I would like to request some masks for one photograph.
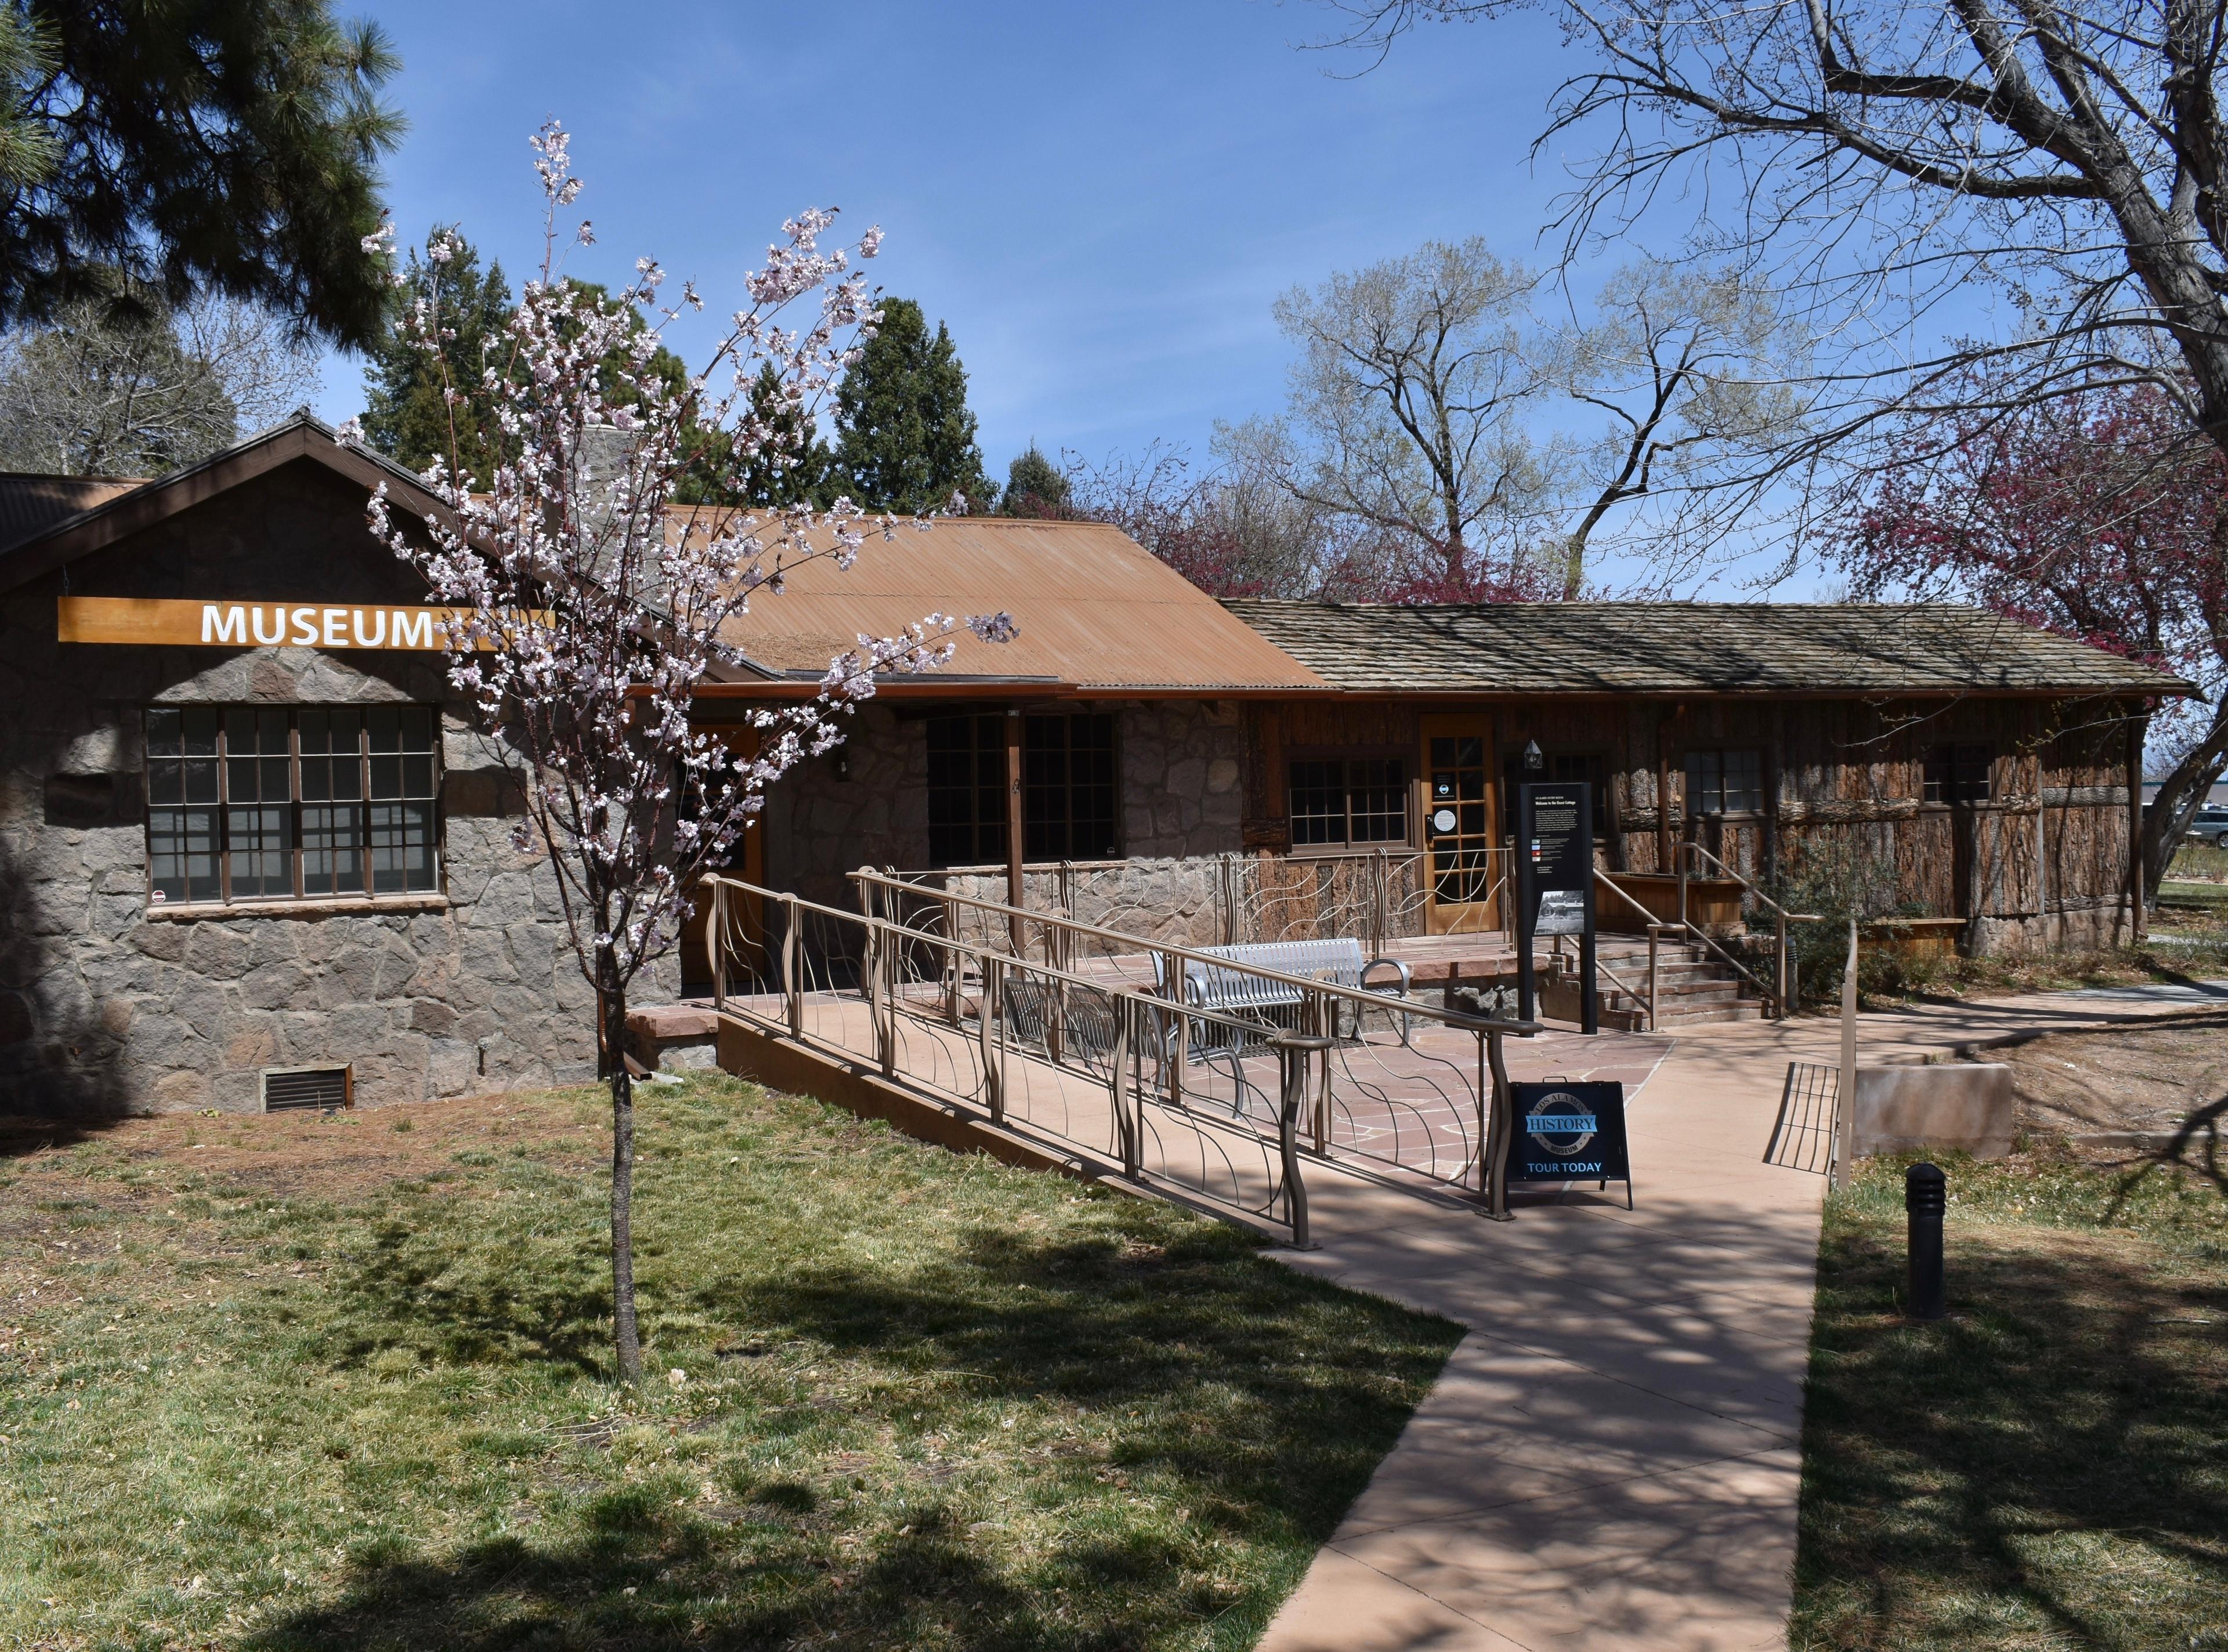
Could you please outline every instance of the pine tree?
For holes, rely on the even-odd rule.
[[[801,409],[790,406],[784,397],[783,386],[771,362],[766,362],[753,382],[750,401],[750,417],[760,420],[786,438],[777,448],[781,462],[778,469],[771,454],[761,453],[744,469],[739,484],[740,503],[761,508],[801,503],[825,506],[833,494],[829,485],[832,456]]]
[[[970,510],[988,509],[996,502],[998,489],[984,473],[975,417],[966,405],[966,376],[946,328],[940,322],[931,339],[921,307],[911,300],[884,298],[880,327],[836,389],[836,488],[868,509],[922,514],[945,508],[955,494],[965,495]]]
[[[452,409],[445,401],[442,372],[425,351],[394,333],[381,337],[371,354],[362,424],[369,444],[413,470],[424,470],[436,456],[468,472],[477,488],[488,486],[489,437],[493,415],[492,398],[479,379],[489,365],[507,372],[509,347],[503,330],[515,306],[500,265],[492,262],[483,274],[477,252],[454,229],[437,226],[429,234],[425,252],[412,248],[407,265],[408,301],[430,300],[441,328],[455,335],[446,357],[460,398]]]
[[[209,292],[282,312],[305,335],[370,348],[385,322],[388,295],[379,260],[365,257],[362,241],[380,226],[378,160],[397,143],[404,122],[375,95],[400,65],[377,24],[336,17],[329,0],[175,0],[164,4],[7,0],[10,20],[0,53],[0,82],[10,112],[0,123],[0,172],[9,188],[0,220],[0,321],[42,320],[86,298],[108,301],[120,320],[155,314],[135,297],[150,292],[173,309]]]
[[[1033,443],[1011,462],[1002,508],[1004,514],[1021,517],[1062,518],[1070,514],[1071,481]]]

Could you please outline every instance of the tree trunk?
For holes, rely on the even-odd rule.
[[[2144,883],[2147,902],[2155,903],[2163,876],[2193,818],[2211,788],[2228,764],[2228,694],[2222,695],[2205,738],[2191,749],[2165,780],[2145,817],[2142,842]]]
[[[617,1364],[621,1381],[631,1383],[639,1380],[642,1368],[631,1243],[631,1201],[634,1160],[634,1122],[631,1078],[625,1061],[625,986],[611,979],[616,972],[605,970],[607,984],[599,994],[604,1015],[603,1036],[611,1098],[613,1132],[611,1203],[611,1260]]]

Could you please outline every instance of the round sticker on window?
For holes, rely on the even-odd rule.
[[[1457,812],[1450,808],[1440,808],[1434,811],[1431,816],[1431,824],[1433,831],[1443,833],[1450,833],[1455,831],[1457,825]]]

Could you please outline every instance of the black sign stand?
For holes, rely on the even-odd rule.
[[[1569,926],[1575,918],[1580,942],[1581,1030],[1589,1035],[1599,1032],[1591,784],[1587,782],[1525,783],[1520,786],[1515,865],[1519,1019],[1535,1020],[1537,982],[1533,947],[1541,923],[1543,894],[1555,896],[1549,933],[1573,933]]]
[[[1510,1085],[1511,1104],[1518,1130],[1505,1177],[1508,1183],[1594,1181],[1604,1190],[1609,1181],[1622,1180],[1627,1187],[1628,1209],[1633,1208],[1633,1194],[1623,1114],[1623,1086],[1615,1081],[1552,1080]]]

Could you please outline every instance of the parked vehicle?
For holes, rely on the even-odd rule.
[[[2228,807],[2206,807],[2199,809],[2191,821],[2187,833],[2188,839],[2210,844],[2217,847],[2228,846]]]

